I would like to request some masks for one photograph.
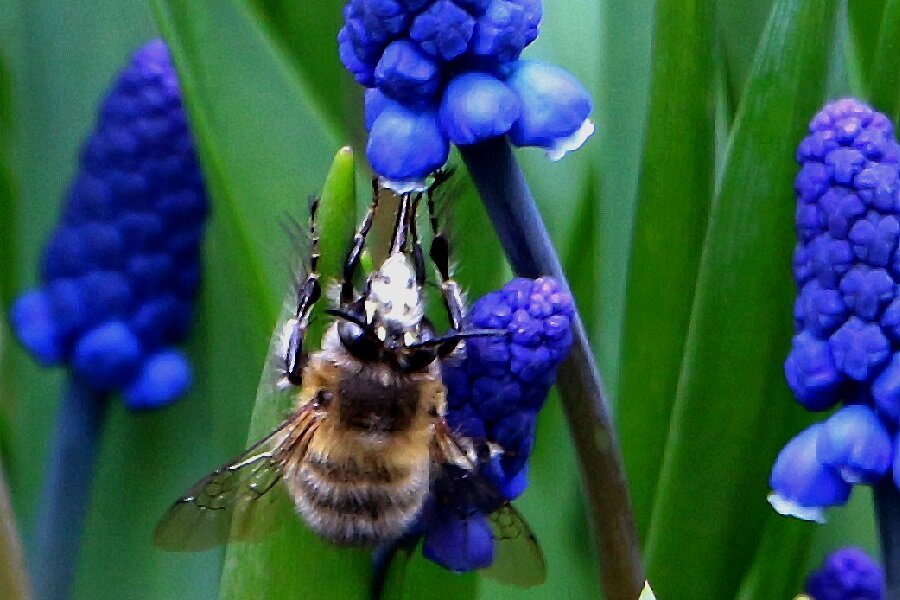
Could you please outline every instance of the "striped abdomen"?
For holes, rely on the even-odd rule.
[[[393,454],[389,451],[348,453],[339,451],[326,453],[311,449],[286,481],[300,513],[309,526],[319,535],[336,544],[367,545],[399,537],[405,532],[418,516],[429,488],[429,460],[427,452],[418,457],[402,454]]]

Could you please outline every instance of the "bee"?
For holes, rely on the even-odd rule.
[[[495,445],[458,434],[448,427],[446,390],[442,382],[441,360],[458,351],[467,337],[497,335],[498,331],[466,329],[464,296],[450,272],[449,245],[435,215],[435,190],[448,179],[448,173],[440,171],[427,191],[401,195],[386,260],[365,278],[361,292],[353,285],[380,198],[380,186],[374,180],[372,200],[345,256],[335,307],[325,311],[331,317],[318,350],[308,355],[302,347],[314,305],[322,297],[315,200],[311,203],[309,264],[306,276],[296,279],[292,316],[285,321],[276,358],[280,365],[279,385],[294,395],[294,409],[278,427],[246,452],[200,480],[170,508],[156,528],[155,543],[166,550],[201,550],[233,540],[254,539],[254,521],[273,489],[282,484],[307,526],[326,541],[345,546],[375,546],[400,539],[423,515],[427,500],[465,520],[477,512],[490,515],[495,539],[495,564],[512,566],[517,575],[495,572],[499,579],[526,586],[540,582],[545,576],[544,558],[526,521],[480,473],[483,466],[503,451]],[[426,315],[426,266],[415,218],[424,195],[427,201],[433,233],[429,257],[435,268],[450,329],[439,335]]]

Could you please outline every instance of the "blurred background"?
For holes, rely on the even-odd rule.
[[[876,553],[870,493],[858,488],[848,508],[832,511],[827,525],[819,527],[778,517],[765,502],[768,472],[779,447],[810,419],[791,399],[780,370],[791,336],[790,250],[793,244],[793,152],[805,125],[825,99],[871,90],[870,68],[878,56],[883,0],[816,0],[554,0],[545,2],[541,36],[524,54],[553,62],[573,72],[594,95],[597,132],[582,150],[555,164],[533,149],[518,154],[577,295],[617,417],[651,581],[661,598],[787,598],[798,592],[803,575],[837,545],[856,543]],[[259,560],[280,562],[283,581],[255,581],[220,590],[221,550],[189,555],[166,554],[151,547],[152,527],[168,505],[193,481],[244,447],[258,379],[288,274],[289,242],[279,228],[279,216],[305,206],[307,196],[320,190],[332,156],[344,143],[363,148],[362,94],[338,61],[335,37],[341,23],[340,0],[0,0],[0,302],[5,314],[16,294],[36,284],[40,252],[57,219],[60,202],[75,170],[79,146],[93,126],[99,100],[130,54],[148,39],[162,35],[173,51],[211,196],[212,214],[204,252],[204,284],[188,352],[196,370],[189,396],[159,413],[133,414],[114,402],[106,426],[76,578],[75,598],[366,597],[364,562],[343,563],[339,552],[269,553]],[[529,489],[519,501],[548,556],[549,581],[527,592],[503,587],[474,575],[454,576],[414,557],[395,597],[559,598],[600,596],[577,465],[559,403],[554,396],[541,415]],[[13,340],[5,320],[0,323],[0,451],[27,563],[34,551],[35,518],[63,372],[39,368]],[[511,277],[476,196],[469,190],[455,205],[457,272],[473,299]],[[706,316],[691,344],[684,346],[698,269],[707,269],[699,281],[721,283],[723,309]],[[728,343],[701,336],[748,320],[768,336],[745,362],[744,329]],[[679,375],[730,366],[705,385],[678,384]],[[731,263],[699,258],[735,243]],[[703,363],[704,348],[716,353],[716,360]],[[729,206],[743,219],[728,221]]]

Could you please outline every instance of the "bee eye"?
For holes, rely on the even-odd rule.
[[[369,335],[358,324],[348,321],[343,321],[338,326],[338,333],[342,344],[352,355],[361,360],[370,361],[378,360],[381,348],[379,343]]]

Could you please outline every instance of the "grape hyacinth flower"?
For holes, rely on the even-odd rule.
[[[885,596],[884,583],[882,570],[878,563],[870,557],[861,549],[853,547],[845,547],[837,550],[828,555],[819,569],[810,574],[806,581],[805,590],[811,600],[882,600]]]
[[[369,132],[367,156],[375,172],[399,192],[423,186],[424,177],[447,162],[450,142],[465,146],[506,135],[514,145],[542,147],[553,161],[580,147],[593,131],[591,97],[571,73],[553,65],[519,59],[524,48],[536,39],[543,12],[542,0],[350,0],[344,7],[344,25],[338,36],[340,59],[359,84],[368,88],[365,99],[366,127]]]
[[[900,283],[900,148],[888,117],[854,99],[841,99],[828,105],[811,120],[808,136],[798,145],[797,157],[800,167],[795,183],[797,201],[796,220],[798,241],[793,255],[793,275],[799,291],[794,307],[796,334],[784,366],[787,383],[799,404],[811,411],[825,411],[843,401],[844,406],[825,421],[802,432],[780,452],[772,472],[770,500],[777,511],[801,518],[822,520],[822,508],[844,504],[854,484],[876,485],[893,471],[896,484],[900,482],[895,449],[900,421]]]
[[[573,299],[553,278],[544,277],[536,279],[516,278],[499,290],[485,295],[474,304],[467,317],[469,328],[506,330],[506,335],[475,338],[467,341],[464,358],[445,360],[443,377],[448,389],[448,423],[454,429],[475,439],[488,441],[503,447],[504,453],[484,468],[484,474],[509,501],[517,498],[528,486],[528,461],[534,442],[536,418],[555,380],[557,369],[568,353],[573,341],[571,323],[574,312]],[[430,559],[454,571],[467,571],[489,566],[493,559],[493,537],[485,514],[459,515],[448,509],[454,502],[441,503],[442,490],[436,490],[437,499],[425,526],[424,555]]]
[[[35,566],[38,597],[67,597],[72,578],[95,457],[108,396],[120,392],[127,408],[137,411],[162,408],[182,396],[192,381],[188,360],[175,346],[185,340],[191,326],[193,305],[200,285],[200,249],[209,206],[182,102],[176,73],[164,42],[155,39],[138,50],[119,74],[102,103],[95,128],[82,147],[77,174],[68,191],[60,219],[45,248],[41,265],[41,286],[22,294],[11,308],[11,327],[22,345],[44,366],[65,366],[69,373],[68,390],[61,404],[39,526],[40,563]]]
[[[209,205],[183,108],[175,72],[163,41],[156,40],[140,49],[121,73],[101,106],[97,127],[83,147],[78,172],[68,192],[60,221],[43,251],[40,287],[22,294],[11,309],[11,322],[17,338],[42,365],[66,365],[80,382],[100,393],[122,392],[127,407],[137,410],[165,407],[184,393],[190,381],[190,368],[184,356],[174,348],[189,333],[193,303],[200,284],[200,246]]]

